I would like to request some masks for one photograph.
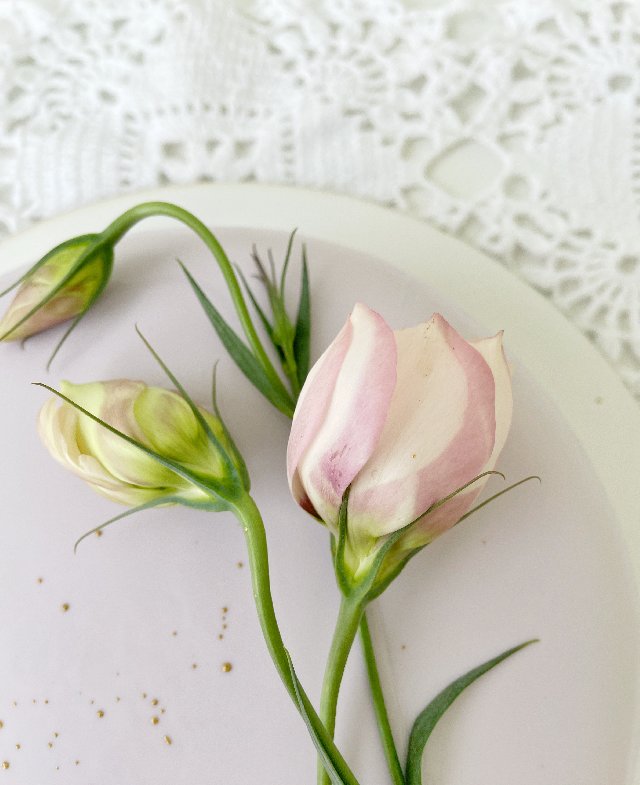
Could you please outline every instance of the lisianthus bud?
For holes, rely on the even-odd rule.
[[[9,308],[0,322],[0,340],[14,340],[26,338],[85,312],[109,280],[113,264],[113,250],[111,246],[99,243],[99,235],[85,235],[68,241],[56,247],[31,269],[23,279]]]
[[[205,409],[197,407],[219,445],[215,445],[185,400],[174,392],[127,379],[75,385],[65,381],[61,385],[61,393],[106,423],[163,458],[175,464],[196,482],[180,475],[140,449],[85,415],[68,402],[53,398],[44,405],[39,416],[39,434],[53,457],[84,480],[99,493],[121,503],[135,506],[166,498],[168,502],[177,501],[197,506],[211,505],[212,497],[203,487],[229,487],[238,481],[248,491],[249,482],[244,463],[221,421]],[[230,476],[229,463],[236,469],[235,478]]]
[[[458,521],[469,510],[482,487],[481,480],[438,507],[437,503],[481,474],[494,468],[510,427],[512,407],[510,372],[502,350],[501,336],[468,343],[439,315],[413,328],[393,331],[376,312],[358,303],[341,332],[311,370],[295,411],[288,449],[288,476],[292,493],[301,506],[324,522],[337,535],[338,513],[343,495],[350,485],[348,508],[348,543],[352,571],[369,562],[384,537],[419,519],[394,546],[394,551],[422,547]]]

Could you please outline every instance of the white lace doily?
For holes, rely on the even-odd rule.
[[[283,0],[192,1],[182,0],[0,0],[0,233],[13,232],[38,219],[101,198],[162,183],[216,180],[299,184],[362,196],[410,211],[491,254],[549,295],[603,350],[634,392],[640,396],[640,5],[616,0]]]

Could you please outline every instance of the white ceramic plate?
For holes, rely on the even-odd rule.
[[[437,785],[638,785],[639,617],[638,613],[640,418],[636,405],[598,354],[545,300],[490,260],[425,225],[393,212],[342,197],[283,188],[209,185],[158,191],[106,202],[39,225],[0,246],[0,272],[13,273],[65,238],[102,228],[128,206],[144,199],[170,199],[193,211],[215,228],[232,258],[248,269],[252,243],[281,255],[288,231],[296,225],[309,248],[314,314],[314,356],[335,335],[356,299],[368,302],[396,326],[409,326],[439,309],[470,338],[503,329],[515,367],[516,417],[501,467],[511,481],[538,472],[545,482],[524,486],[434,543],[414,561],[376,606],[373,622],[400,748],[417,711],[451,679],[507,647],[537,635],[542,641],[496,669],[464,693],[438,727],[427,747],[424,781]],[[0,760],[11,763],[0,775],[6,783],[85,785],[298,783],[313,781],[314,751],[264,652],[252,604],[241,533],[231,518],[175,509],[147,512],[85,542],[74,558],[71,545],[77,536],[114,514],[114,508],[52,462],[38,441],[32,421],[45,395],[28,382],[133,377],[164,384],[162,374],[132,332],[136,321],[197,398],[207,401],[211,363],[222,356],[219,378],[221,406],[248,460],[270,539],[275,599],[284,634],[304,684],[316,700],[337,603],[325,532],[291,503],[283,474],[288,423],[262,401],[227,360],[173,260],[178,256],[187,263],[230,319],[234,317],[215,265],[198,240],[166,218],[137,227],[118,247],[115,275],[104,297],[62,350],[49,375],[43,366],[57,335],[35,337],[26,347],[2,345],[1,475],[4,479],[0,554]],[[364,785],[388,783],[372,717],[358,649],[348,664],[337,741]]]

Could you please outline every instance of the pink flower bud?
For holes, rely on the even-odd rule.
[[[502,349],[502,334],[476,342],[467,342],[438,314],[416,327],[393,331],[376,312],[359,303],[339,334],[312,369],[304,386],[294,416],[287,456],[289,484],[294,497],[303,508],[320,519],[336,534],[339,507],[346,488],[351,485],[348,512],[349,546],[357,561],[366,561],[379,538],[396,531],[423,516],[403,537],[395,548],[410,549],[424,545],[455,524],[469,510],[485,482],[481,480],[426,515],[429,508],[482,473],[493,469],[506,439],[512,416],[511,376]]]
[[[56,247],[29,271],[20,285],[9,308],[0,322],[0,340],[15,340],[24,339],[81,314],[88,309],[106,283],[110,275],[113,261],[113,252],[110,246],[97,245],[94,251],[83,257],[99,239],[97,235],[86,235],[66,242]]]

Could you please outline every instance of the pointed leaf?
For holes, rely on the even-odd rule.
[[[299,710],[306,724],[307,728],[332,785],[358,785],[358,782],[320,720],[302,687],[298,679],[288,652],[286,653]]]
[[[238,367],[255,387],[277,408],[284,413],[291,417],[293,406],[291,399],[280,391],[274,388],[261,365],[255,357],[239,337],[226,322],[218,311],[183,264],[179,262],[202,307],[223,344]]]
[[[407,785],[422,785],[422,759],[425,746],[436,724],[456,698],[471,684],[481,676],[512,655],[537,640],[529,640],[498,655],[460,677],[439,693],[434,699],[418,716],[413,726],[410,736],[407,756],[406,775]]]
[[[189,395],[186,390],[147,340],[136,325],[136,332],[156,361],[176,388],[180,395],[189,407],[197,422],[204,431],[209,441],[216,450],[219,456],[224,463],[225,469],[232,478],[240,480],[237,470],[224,447],[212,431],[210,426],[193,400]]]
[[[281,273],[280,284],[280,296],[283,301],[284,299],[285,291],[286,277],[290,260],[293,243],[297,232],[297,228],[291,232],[289,237],[284,261]]]
[[[236,267],[237,272],[242,282],[246,292],[250,299],[255,310],[259,317],[264,329],[272,344],[278,349],[277,345],[274,343],[273,328],[266,315],[254,295],[250,287],[242,270],[238,267]]]
[[[309,372],[310,356],[311,317],[308,267],[306,253],[306,248],[303,247],[303,257],[301,287],[293,347],[299,385],[302,387]]]

